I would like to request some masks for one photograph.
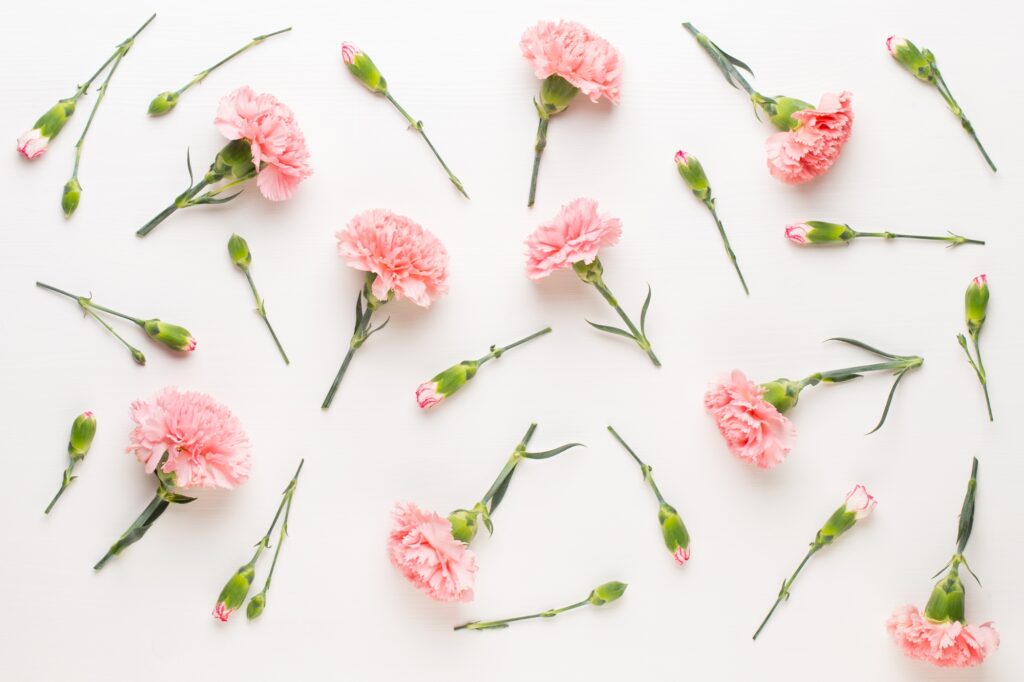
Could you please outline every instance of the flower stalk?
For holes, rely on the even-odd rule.
[[[534,101],[539,120],[534,149],[535,153],[532,170],[528,203],[528,207],[534,206],[541,157],[547,145],[547,132],[551,117],[566,110],[579,91],[576,87],[557,74],[553,74],[543,81],[539,98]]]
[[[245,276],[256,302],[256,312],[261,317],[269,331],[278,350],[287,366],[291,363],[280,341],[267,316],[264,301],[257,290],[250,271],[252,256],[247,242],[237,234],[233,234],[230,238],[228,244],[228,252],[234,264]]]
[[[602,606],[617,600],[624,594],[628,584],[616,581],[600,585],[594,589],[586,599],[560,608],[551,609],[533,614],[491,621],[473,621],[454,627],[454,630],[494,630],[507,628],[511,623],[539,618],[546,619],[553,618],[562,613],[586,606]]]
[[[357,296],[355,324],[349,347],[341,366],[322,404],[322,409],[329,408],[352,359],[356,351],[373,335],[385,327],[390,322],[390,317],[373,329],[371,323],[373,314],[393,298],[393,291],[389,292],[387,299],[381,300],[372,293],[372,284],[377,275],[373,273],[367,273],[363,287]]]
[[[641,311],[639,327],[635,324],[620,306],[617,300],[603,280],[603,267],[599,259],[595,257],[591,263],[580,261],[573,264],[573,269],[582,281],[595,287],[608,304],[613,308],[625,324],[629,331],[616,327],[595,323],[587,320],[588,324],[601,331],[631,339],[646,353],[651,361],[657,368],[662,364],[653,351],[651,344],[646,335],[645,326],[647,314],[651,300],[652,292],[650,286]]]
[[[210,67],[198,73],[187,83],[176,91],[167,91],[159,94],[150,103],[147,113],[151,116],[161,116],[170,112],[177,104],[182,94],[194,86],[199,84],[214,71],[231,60],[252,48],[260,44],[269,38],[291,31],[290,27],[255,37],[247,44],[229,55]]]
[[[890,231],[866,232],[857,231],[848,225],[821,221],[809,221],[787,226],[784,235],[792,242],[799,245],[809,245],[847,243],[857,238],[878,238],[886,240],[905,239],[947,242],[947,249],[966,244],[985,245],[985,241],[963,237],[950,231],[946,236],[903,234]]]

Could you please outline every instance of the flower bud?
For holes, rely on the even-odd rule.
[[[928,82],[934,82],[935,78],[933,68],[927,55],[919,49],[910,41],[904,38],[893,35],[886,39],[886,47],[890,54],[902,65],[919,79]]]
[[[954,564],[947,575],[935,586],[925,607],[924,614],[927,618],[935,622],[965,622],[965,590],[958,574],[958,568],[957,557],[954,557]]]
[[[818,221],[807,221],[809,222],[788,225],[785,229],[785,237],[797,245],[827,243],[847,243],[856,237],[856,232],[847,225]]]
[[[68,452],[72,461],[77,461],[83,459],[90,449],[96,431],[97,423],[95,416],[91,411],[87,411],[75,418],[72,426],[68,446]]]
[[[800,383],[791,381],[787,379],[782,378],[760,385],[764,390],[762,398],[777,409],[780,413],[784,413],[795,406],[798,401],[800,392],[803,388]]]
[[[837,509],[818,532],[815,543],[824,546],[832,543],[839,536],[854,526],[856,522],[869,516],[874,509],[877,503],[874,497],[870,495],[864,486],[858,484],[847,495],[843,505]]]
[[[213,616],[225,623],[234,611],[241,607],[250,589],[255,573],[253,564],[249,563],[240,567],[224,586],[213,611]]]
[[[474,376],[479,366],[479,361],[464,361],[445,370],[434,377],[429,381],[422,384],[417,388],[416,397],[419,407],[425,409],[433,407],[455,392]]]
[[[676,510],[670,505],[666,503],[661,503],[658,516],[666,546],[672,554],[678,564],[683,566],[690,558],[690,537],[683,521]]]
[[[540,95],[540,104],[543,109],[543,113],[548,116],[562,112],[571,104],[579,89],[558,75],[554,74],[546,78],[542,83]]]
[[[196,348],[197,342],[187,329],[179,326],[163,322],[158,319],[144,321],[143,327],[148,336],[174,350],[178,351],[193,352]]]
[[[986,274],[981,274],[972,279],[965,293],[965,316],[969,333],[973,336],[979,332],[986,318],[987,308],[989,297],[989,290]]]
[[[708,180],[700,162],[693,156],[688,154],[684,151],[680,150],[676,154],[674,158],[679,173],[693,193],[699,200],[706,201],[710,196],[710,188]]]
[[[177,104],[179,97],[177,93],[168,91],[159,94],[150,102],[147,113],[151,116],[161,116],[171,111]]]
[[[77,178],[71,178],[64,186],[61,201],[61,206],[66,219],[72,215],[79,205],[82,188]]]
[[[265,592],[261,592],[253,597],[249,602],[246,609],[246,615],[248,620],[253,620],[259,617],[265,608],[266,602]]]
[[[601,606],[615,601],[621,597],[627,588],[627,584],[617,581],[613,581],[601,585],[594,589],[589,596],[588,601],[595,606]]]
[[[236,234],[232,234],[229,240],[227,248],[230,256],[236,267],[243,271],[247,270],[252,260],[250,251],[246,240]]]
[[[144,355],[139,349],[131,348],[131,354],[133,359],[137,364],[145,366],[146,360]]]
[[[17,141],[17,150],[27,159],[31,160],[39,157],[47,151],[49,141],[58,134],[75,110],[75,102],[72,98],[60,101],[37,120],[32,129],[22,134]]]
[[[352,74],[372,92],[383,94],[387,92],[386,80],[369,57],[353,44],[344,41],[341,46],[342,60]]]

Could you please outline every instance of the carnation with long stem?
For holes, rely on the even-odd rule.
[[[873,232],[862,232],[854,229],[848,225],[823,221],[806,221],[806,222],[787,225],[785,229],[785,237],[796,245],[846,244],[858,238],[878,238],[886,240],[907,239],[945,242],[948,249],[966,244],[985,245],[984,241],[964,237],[950,231],[947,236],[935,236],[904,234],[889,231]]]
[[[392,299],[392,294],[382,300],[377,298],[372,291],[372,284],[376,277],[375,273],[367,273],[364,284],[357,296],[355,322],[352,336],[349,343],[349,348],[322,404],[322,409],[329,408],[339,387],[356,352],[371,336],[385,327],[390,322],[390,317],[376,327],[372,327],[372,318],[373,314]]]
[[[298,478],[304,464],[304,458],[286,488],[282,493],[282,498],[269,527],[264,535],[255,545],[256,549],[251,559],[237,570],[223,588],[213,611],[213,615],[221,621],[227,621],[232,613],[244,603],[255,576],[255,565],[264,551],[270,547],[270,540],[280,518],[284,514],[283,520],[271,566],[263,589],[251,599],[247,608],[248,617],[252,619],[261,615],[266,603],[266,596],[282,545],[287,534],[289,517],[292,501],[297,485]]]
[[[95,416],[91,411],[87,411],[75,418],[72,426],[67,449],[69,462],[62,475],[62,482],[58,491],[46,508],[43,514],[49,514],[53,507],[76,477],[73,473],[76,464],[85,458],[89,451],[96,431],[97,423]]]
[[[151,101],[147,113],[152,116],[161,116],[170,112],[177,104],[182,94],[191,88],[200,83],[214,71],[231,60],[268,39],[274,36],[289,32],[293,29],[290,27],[255,37],[248,43],[210,67],[199,72],[187,83],[176,91],[167,91],[159,94]]]
[[[458,390],[474,377],[480,366],[494,359],[501,357],[505,352],[531,341],[552,331],[550,327],[546,328],[505,346],[492,345],[488,353],[477,360],[465,360],[437,374],[433,378],[419,386],[416,391],[416,399],[419,406],[424,409],[434,407]]]
[[[270,333],[276,346],[286,365],[290,364],[289,358],[285,352],[281,343],[268,318],[263,299],[258,292],[251,274],[250,267],[252,259],[251,251],[246,240],[234,233],[229,239],[227,248],[233,263],[245,276],[251,290],[256,303],[256,312],[264,322]]]
[[[602,606],[620,599],[628,585],[618,581],[613,581],[601,585],[592,590],[586,599],[560,608],[551,609],[533,614],[508,618],[492,621],[473,621],[454,627],[454,630],[493,630],[507,628],[511,623],[534,619],[551,619],[562,613],[586,606]]]
[[[654,480],[651,466],[645,463],[614,429],[610,424],[607,429],[639,466],[645,482],[649,485],[659,504],[658,518],[665,545],[679,565],[684,565],[690,558],[690,535],[681,517],[673,506],[666,502]]]
[[[141,365],[145,365],[145,356],[122,337],[96,312],[100,311],[130,321],[142,328],[148,336],[175,351],[184,352],[194,351],[197,346],[196,340],[186,328],[161,321],[157,318],[143,319],[128,315],[95,303],[91,295],[87,297],[74,294],[50,285],[37,281],[36,286],[54,292],[75,300],[85,313],[97,321],[128,348],[134,361]]]
[[[964,352],[968,362],[974,370],[983,389],[987,409],[990,422],[994,420],[988,388],[987,375],[981,355],[979,338],[987,316],[987,308],[990,294],[986,275],[982,274],[974,278],[969,285],[965,294],[965,318],[974,353],[973,358],[964,334],[957,334],[958,343]]]
[[[789,598],[791,588],[798,575],[813,555],[825,547],[832,544],[839,536],[854,526],[856,522],[870,515],[876,505],[876,501],[862,485],[857,485],[847,495],[843,504],[832,515],[818,531],[805,556],[789,579],[784,581],[777,598],[770,610],[753,635],[755,641],[781,602]]]
[[[105,96],[112,78],[122,60],[134,44],[135,39],[157,15],[153,14],[140,28],[117,47],[109,70],[98,90],[97,96],[84,128],[75,146],[75,157],[72,176],[64,186],[62,194],[61,204],[65,217],[70,217],[77,208],[81,198],[82,187],[78,179],[79,170],[83,145],[99,107]]]

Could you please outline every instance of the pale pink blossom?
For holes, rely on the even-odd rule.
[[[156,394],[152,401],[135,401],[131,407],[131,417],[136,426],[130,435],[130,444],[127,451],[135,454],[148,473],[153,473],[166,453],[167,459],[161,469],[165,473],[174,475],[175,485],[182,488],[205,487],[234,488],[247,480],[250,468],[250,443],[238,419],[225,407],[206,394],[195,392],[181,392],[169,386]]]
[[[906,605],[896,609],[887,622],[887,629],[904,653],[912,658],[928,662],[940,667],[951,667],[964,668],[978,665],[999,647],[999,634],[990,622],[975,626],[954,621],[948,622],[934,622],[919,612],[918,608],[912,605]]]
[[[373,209],[361,213],[352,218],[345,229],[336,233],[339,254],[350,267],[376,274],[371,287],[373,296],[386,301],[392,291],[396,299],[406,298],[426,308],[431,302],[447,292],[448,254],[442,243],[431,233],[412,220],[384,209]]]
[[[361,50],[352,43],[344,42],[341,45],[341,51],[343,62],[347,65],[351,65],[359,54],[361,54]]]
[[[802,245],[808,243],[807,235],[811,229],[805,224],[794,224],[786,226],[785,231],[785,237],[795,244]]]
[[[621,221],[617,218],[598,214],[597,201],[590,199],[578,198],[563,206],[553,220],[538,227],[527,239],[527,274],[530,279],[537,280],[545,277],[557,270],[567,268],[580,261],[591,264],[598,255],[600,248],[616,244],[621,236]]]
[[[762,468],[771,468],[782,462],[791,449],[795,436],[795,426],[772,405],[763,399],[764,389],[751,381],[739,370],[734,370],[726,380],[709,388],[704,397],[705,410],[713,417],[731,452],[740,458]]]
[[[987,286],[987,274],[980,274],[972,279],[972,283],[976,286],[980,288]]]
[[[196,350],[197,346],[197,340],[193,337],[189,336],[187,340],[187,345],[184,350],[187,352],[192,352]]]
[[[438,383],[431,380],[420,385],[416,391],[416,399],[419,407],[425,409],[430,408],[442,402],[446,397],[444,393],[439,393],[437,389]]]
[[[798,111],[791,116],[799,122],[799,126],[790,131],[775,133],[768,138],[766,145],[768,168],[774,177],[788,184],[799,184],[825,173],[837,159],[851,132],[853,116],[850,104],[852,96],[849,92],[844,91],[838,95],[830,93],[823,95],[817,109],[812,108]]]
[[[213,616],[223,622],[227,622],[232,614],[234,613],[235,609],[227,609],[225,602],[218,602],[213,611]]]
[[[445,602],[467,602],[473,599],[473,584],[477,568],[475,554],[462,542],[453,538],[451,523],[435,513],[422,511],[413,503],[397,504],[392,513],[394,524],[389,537],[389,552],[391,561],[414,586],[435,600]]]
[[[859,521],[869,516],[876,506],[878,501],[871,495],[863,485],[858,484],[848,493],[845,499],[845,507],[847,512],[855,514],[855,520]]]
[[[605,40],[578,23],[569,21],[542,21],[524,32],[520,41],[521,54],[528,60],[538,78],[543,79],[555,74],[566,80],[596,103],[603,96],[616,105],[620,100],[621,77],[621,58],[617,50]]]
[[[42,131],[37,128],[25,132],[17,139],[17,151],[23,155],[26,159],[31,160],[35,159],[43,155],[47,151],[49,138],[42,135]]]
[[[688,166],[690,157],[684,150],[680,150],[675,153],[674,160],[677,165],[681,165]]]
[[[683,565],[690,560],[690,548],[679,546],[673,554],[674,559],[679,565]]]
[[[898,49],[902,47],[906,46],[907,42],[905,38],[894,36],[896,35],[891,35],[886,40],[886,47],[890,54],[895,57]]]
[[[251,145],[252,159],[257,171],[257,185],[263,196],[272,201],[286,200],[292,196],[297,185],[312,174],[308,161],[309,155],[303,134],[294,118],[292,111],[270,94],[257,94],[248,86],[243,86],[221,99],[214,123],[218,130],[229,140],[245,139]]]

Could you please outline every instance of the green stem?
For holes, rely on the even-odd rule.
[[[297,483],[297,479],[304,463],[304,458],[300,463],[299,467],[284,494],[285,501],[284,512],[284,517],[270,568],[265,582],[260,594],[265,596],[269,590],[271,585],[272,579],[283,543],[288,533],[288,524],[292,502]],[[274,524],[278,518],[275,514]],[[278,512],[280,514],[280,506]]]
[[[810,375],[800,382],[801,389],[807,386],[814,386],[823,381],[828,382],[838,378],[845,378],[852,374],[858,374],[875,371],[892,371],[896,372],[919,366],[923,361],[920,357],[912,356],[885,362],[862,365],[821,372]]]
[[[603,280],[599,280],[592,282],[596,289],[600,292],[602,296],[615,310],[631,332],[635,341],[638,345],[648,356],[655,366],[660,367],[661,363],[653,351],[650,343],[642,331],[637,328],[632,321],[620,306],[612,293]]]
[[[98,322],[105,328],[126,347],[130,352],[134,361],[138,364],[145,365],[145,357],[143,353],[129,343],[108,323],[93,311],[91,305],[83,299],[79,299],[78,302],[85,312]]]
[[[169,506],[169,502],[158,493],[131,526],[111,547],[99,562],[92,568],[99,570],[113,557],[119,554],[126,548],[141,539],[153,524]]]
[[[385,91],[384,96],[403,116],[414,130],[419,133],[430,149],[435,157],[447,174],[449,179],[456,188],[465,198],[469,199],[462,183],[455,175],[443,159],[427,135],[424,130],[422,121],[413,118],[393,97],[390,92]]]
[[[257,312],[265,323],[286,365],[291,364],[269,320],[265,309],[264,302],[258,293],[249,269],[247,267],[243,270],[256,302],[257,308]]]
[[[949,108],[959,119],[962,126],[972,138],[993,172],[998,170],[980,141],[972,125],[965,115],[962,109],[956,101],[944,80],[935,62],[931,60],[930,65],[935,76],[937,89]]]
[[[165,220],[178,209],[193,206],[192,199],[210,183],[205,175],[200,182],[191,187],[177,197],[174,202],[149,221],[135,233],[139,237],[144,237]]]
[[[144,326],[144,321],[140,319],[119,312],[91,302],[90,298],[79,296],[41,282],[37,281],[36,286],[55,292],[75,300],[84,308],[88,307],[97,309],[133,322],[140,326]]]
[[[212,66],[198,73],[194,78],[181,88],[174,93],[179,96],[192,87],[200,83],[212,72],[229,61],[269,38],[292,30],[292,27],[280,30],[253,38],[251,42],[229,55]]]
[[[550,120],[550,116],[540,115],[537,132],[535,146],[535,156],[533,164],[529,194],[528,207],[533,207],[535,200],[539,169],[542,154],[547,145],[547,133]]]
[[[971,244],[984,245],[985,241],[967,238],[953,234],[949,236],[932,236],[901,234],[887,231],[881,232],[862,232],[854,231],[855,237],[869,237],[880,238],[889,240],[894,239],[911,239],[949,242],[953,246],[964,244]]]
[[[730,83],[742,87],[749,95],[754,96],[756,93],[752,87],[733,64],[724,52],[704,34],[700,32],[688,21],[681,24],[692,34],[700,45],[711,57]]]
[[[73,460],[65,470],[64,469],[61,487],[45,509],[44,514],[49,514],[52,509],[58,500],[74,479],[72,474],[75,463]]]
[[[994,421],[987,383],[987,373],[985,369],[980,351],[979,338],[979,333],[972,333],[971,336],[977,362],[977,369],[984,393],[990,422]]]
[[[77,180],[83,144],[98,109],[106,94],[109,84],[121,61],[133,45],[134,40],[157,15],[153,14],[135,33],[119,45],[112,58],[113,62],[107,75],[100,87],[99,92],[81,135],[75,146],[75,157],[72,178]]]
[[[789,597],[789,590],[795,580],[808,561],[817,551],[821,549],[822,545],[813,542],[810,549],[793,574],[783,585],[775,602],[766,616],[754,634],[753,638],[755,641],[781,602]]]
[[[505,352],[520,345],[527,343],[538,337],[546,334],[552,331],[551,326],[546,328],[521,339],[503,347],[493,346],[490,353],[481,358],[477,361],[480,366],[492,359],[498,358]]]
[[[481,503],[486,506],[505,482],[508,477],[513,473],[516,467],[522,459],[522,455],[526,452],[527,446],[537,427],[537,423],[531,423],[531,424],[512,454],[491,486],[481,499]]]
[[[652,467],[642,461],[634,451],[617,432],[610,424],[607,429],[626,451],[639,465],[644,479],[651,488],[660,504],[665,504],[665,501],[652,476]]]
[[[552,618],[560,614],[590,604],[589,597],[588,599],[563,607],[528,615],[492,621],[480,621],[468,623],[454,627],[454,630],[479,630],[504,628],[510,623],[539,618]]]
[[[732,248],[722,223],[717,214],[714,203],[714,199],[709,197],[704,203],[710,211],[718,229],[726,252],[731,261],[746,294],[749,295],[749,290],[739,266],[736,256]]]
[[[354,331],[350,341],[349,347],[342,364],[322,404],[322,409],[329,408],[351,361],[356,350],[362,346],[372,333],[374,333],[384,326],[383,324],[375,330],[371,330],[371,319],[374,312],[386,302],[376,298],[372,293],[371,287],[374,275],[368,275],[363,288],[357,298],[357,316]],[[361,302],[364,298],[366,302],[366,307],[364,312]]]

